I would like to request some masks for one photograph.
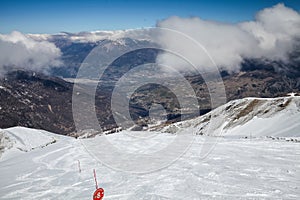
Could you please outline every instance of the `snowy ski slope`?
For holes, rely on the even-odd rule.
[[[156,131],[151,138],[132,137],[138,135],[147,135],[149,132],[137,132],[123,131],[119,133],[105,136],[97,136],[95,139],[86,139],[97,146],[99,141],[104,137],[122,151],[128,151],[132,153],[148,153],[167,146],[175,139],[176,135],[184,133],[186,137],[193,137],[193,143],[184,155],[180,157],[171,165],[151,173],[138,174],[112,169],[98,161],[92,153],[87,151],[85,144],[82,140],[58,135],[44,131],[18,127],[0,130],[2,154],[0,160],[0,199],[91,199],[95,186],[92,169],[96,169],[99,185],[105,189],[105,199],[209,199],[300,199],[300,193],[300,150],[299,135],[300,125],[299,96],[274,99],[256,99],[250,98],[231,102],[213,111],[209,114],[192,120],[175,124]],[[206,130],[210,130],[210,135],[215,135],[222,128],[222,133],[213,149],[207,157],[201,158],[201,149],[211,136],[206,136]],[[208,129],[206,119],[210,114],[221,118],[213,122],[218,122]],[[145,166],[150,163],[140,163],[140,167]],[[194,131],[199,135],[194,136],[190,133]],[[169,155],[162,155],[162,159]]]

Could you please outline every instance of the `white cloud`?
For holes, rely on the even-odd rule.
[[[257,14],[255,20],[236,24],[229,24],[203,20],[199,18],[187,18],[171,17],[158,23],[158,27],[176,30],[185,34],[199,42],[208,52],[218,67],[222,67],[230,71],[234,71],[239,70],[240,65],[244,58],[258,58],[262,57],[273,60],[281,60],[287,62],[287,53],[292,50],[295,38],[300,36],[300,16],[298,12],[286,7],[282,4],[278,4],[273,7],[264,9]],[[169,49],[185,56],[190,61],[196,64],[198,68],[210,68],[213,64],[210,60],[205,52],[199,52],[193,43],[185,38],[174,38],[169,34],[164,32],[158,37],[163,48]],[[178,70],[188,69],[187,65],[180,59],[168,53],[164,53],[158,56],[157,62],[180,69]]]
[[[299,13],[291,9],[286,7],[282,4],[279,4],[271,8],[267,8],[259,12],[256,16],[256,20],[239,24],[242,29],[248,32],[256,39],[257,43],[257,49],[252,56],[257,56],[262,55],[270,59],[287,61],[287,54],[293,47],[296,38],[300,36],[300,17]]]
[[[43,72],[47,72],[48,69],[53,66],[59,66],[61,63],[60,59],[61,53],[60,49],[55,46],[54,44],[47,41],[37,41],[19,32],[15,31],[10,34],[6,35],[0,34],[0,74],[3,74],[8,71],[16,68],[19,69],[26,69]]]

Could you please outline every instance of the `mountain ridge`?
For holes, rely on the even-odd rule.
[[[162,130],[163,132],[174,133],[178,132],[182,129],[189,127],[194,127],[196,130],[196,134],[226,137],[230,137],[234,136],[239,137],[258,137],[262,136],[287,137],[300,137],[300,96],[286,96],[288,97],[266,98],[262,98],[250,97],[242,99],[233,100],[221,106],[202,116],[189,120],[172,124],[166,127],[161,127],[153,130]]]

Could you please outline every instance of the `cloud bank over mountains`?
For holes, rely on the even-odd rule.
[[[53,43],[46,41],[38,41],[31,38],[19,32],[15,31],[10,34],[6,35],[0,34],[0,74],[3,74],[8,71],[15,69],[23,69],[36,71],[41,72],[47,72],[50,67],[57,66],[61,65],[60,57],[61,53],[60,49],[56,47]]]
[[[264,9],[256,14],[255,20],[233,24],[204,20],[198,17],[188,18],[182,18],[175,16],[162,20],[157,23],[157,28],[165,28],[174,30],[185,36],[179,38],[165,32],[152,32],[151,29],[124,30],[114,31],[100,31],[73,33],[61,33],[53,35],[47,34],[25,34],[15,31],[8,35],[0,34],[0,75],[11,69],[27,69],[42,72],[46,72],[52,67],[63,66],[61,59],[62,51],[52,43],[56,40],[65,40],[72,43],[91,43],[106,39],[109,40],[116,40],[127,37],[142,40],[147,40],[153,36],[152,33],[161,33],[155,36],[158,43],[163,49],[167,49],[178,53],[194,64],[198,69],[211,69],[214,65],[231,72],[240,70],[241,64],[245,58],[250,59],[260,58],[278,61],[289,62],[288,54],[293,51],[294,46],[300,43],[300,13],[282,4],[278,4],[272,7]],[[179,70],[188,70],[191,65],[179,57],[169,53],[161,53],[157,58],[157,62]],[[199,45],[203,49],[199,52]]]
[[[178,52],[186,57],[199,68],[209,68],[215,64],[220,67],[229,71],[236,71],[240,69],[240,65],[245,58],[262,58],[279,61],[288,62],[288,53],[291,52],[300,35],[300,16],[298,12],[281,4],[278,4],[272,7],[264,9],[257,13],[254,21],[249,21],[236,24],[221,23],[213,21],[203,20],[197,17],[189,18],[172,17],[158,22],[157,27],[166,28],[176,30],[192,38],[204,48],[207,53],[197,51],[188,39],[179,39],[174,38],[168,34],[162,34],[160,38],[160,42],[163,47]],[[188,69],[187,63],[177,56],[165,52],[158,57],[158,62],[170,66],[175,67],[179,70],[184,69]],[[207,52],[211,57],[213,62],[208,58]]]

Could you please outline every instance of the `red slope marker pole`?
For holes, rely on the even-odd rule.
[[[96,188],[96,190],[93,195],[93,200],[102,200],[104,196],[104,189],[102,188],[98,188],[97,178],[96,177],[96,173],[95,169],[93,169],[94,177]]]

